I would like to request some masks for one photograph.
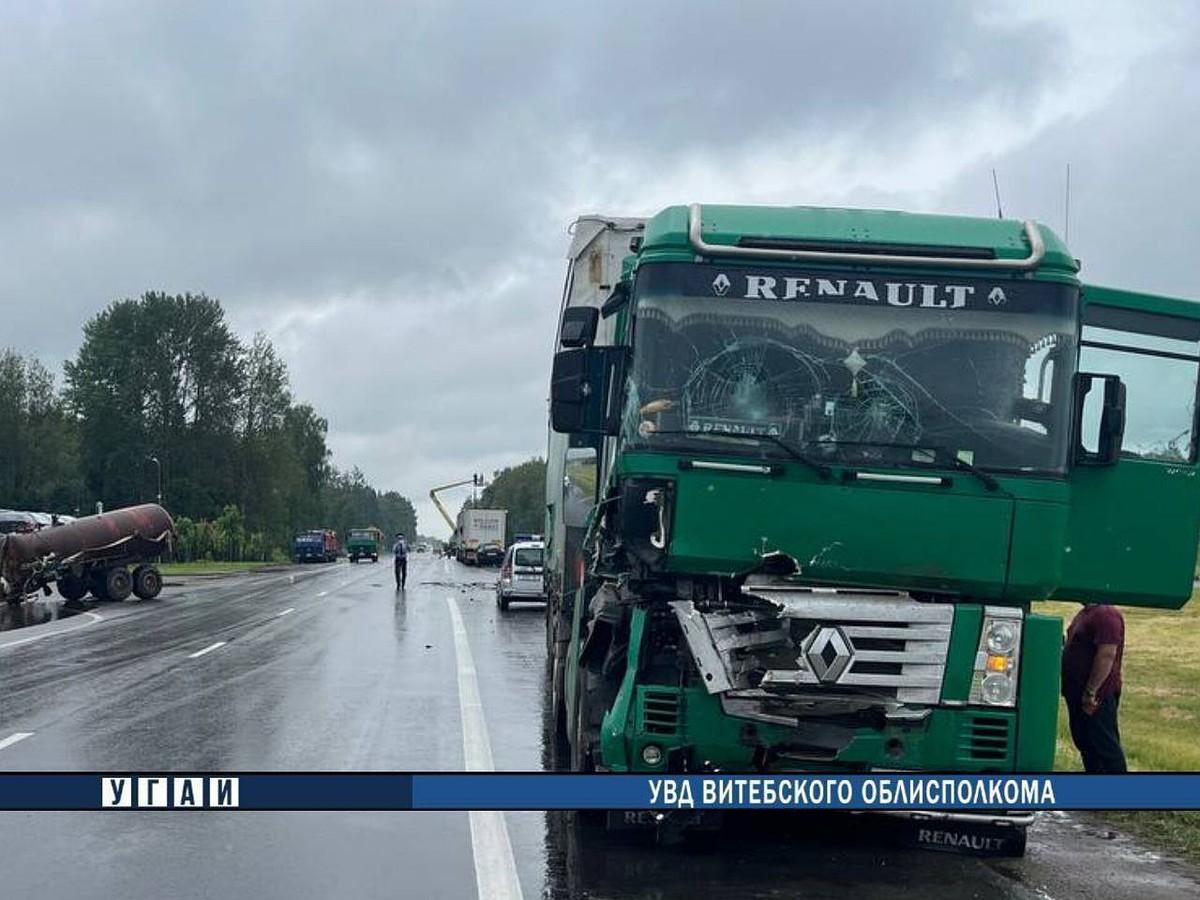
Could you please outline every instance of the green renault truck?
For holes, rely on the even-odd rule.
[[[865,210],[691,205],[667,208],[648,220],[587,215],[576,223],[553,363],[547,493],[547,640],[553,720],[575,769],[620,772],[1048,772],[1055,750],[1062,624],[1031,605],[1046,598],[1179,609],[1191,595],[1200,518],[1195,436],[1200,304],[1085,284],[1078,261],[1051,229],[1034,222]]]

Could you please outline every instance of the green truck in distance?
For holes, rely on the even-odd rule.
[[[1200,518],[1195,436],[1200,304],[1085,285],[1074,257],[1054,233],[1040,223],[866,210],[692,205],[667,208],[648,220],[590,216],[576,223],[552,375],[547,504],[547,645],[553,664],[550,701],[575,769],[621,772],[1048,772],[1054,758],[1062,621],[1032,611],[1031,602],[1053,598],[1178,609],[1190,598]],[[1020,834],[1028,817],[986,816]]]
[[[365,528],[354,528],[349,531],[346,542],[346,551],[351,563],[357,563],[360,558],[368,558],[373,562],[377,562],[384,539],[382,532],[377,527],[369,527]]]

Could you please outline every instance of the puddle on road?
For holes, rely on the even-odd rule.
[[[42,594],[18,604],[0,603],[0,632],[43,624],[70,617],[95,606],[85,601],[68,602],[57,596],[46,597]]]

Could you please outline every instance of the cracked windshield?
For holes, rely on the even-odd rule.
[[[645,268],[637,281],[635,357],[625,417],[628,438],[649,447],[686,447],[696,451],[780,456],[779,440],[814,457],[875,464],[932,462],[942,452],[983,468],[1061,473],[1067,461],[1076,290],[1052,284],[838,277],[808,272],[760,272],[667,264]]]

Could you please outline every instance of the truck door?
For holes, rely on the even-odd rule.
[[[1082,293],[1082,323],[1079,372],[1118,375],[1125,386],[1126,419],[1119,461],[1109,466],[1073,465],[1069,478],[1071,510],[1063,554],[1062,582],[1055,594],[1057,598],[1135,606],[1180,608],[1191,595],[1200,529],[1200,478],[1197,474],[1197,376],[1200,365],[1200,304],[1087,286]],[[1085,450],[1098,432],[1100,391],[1084,405],[1080,434]]]

